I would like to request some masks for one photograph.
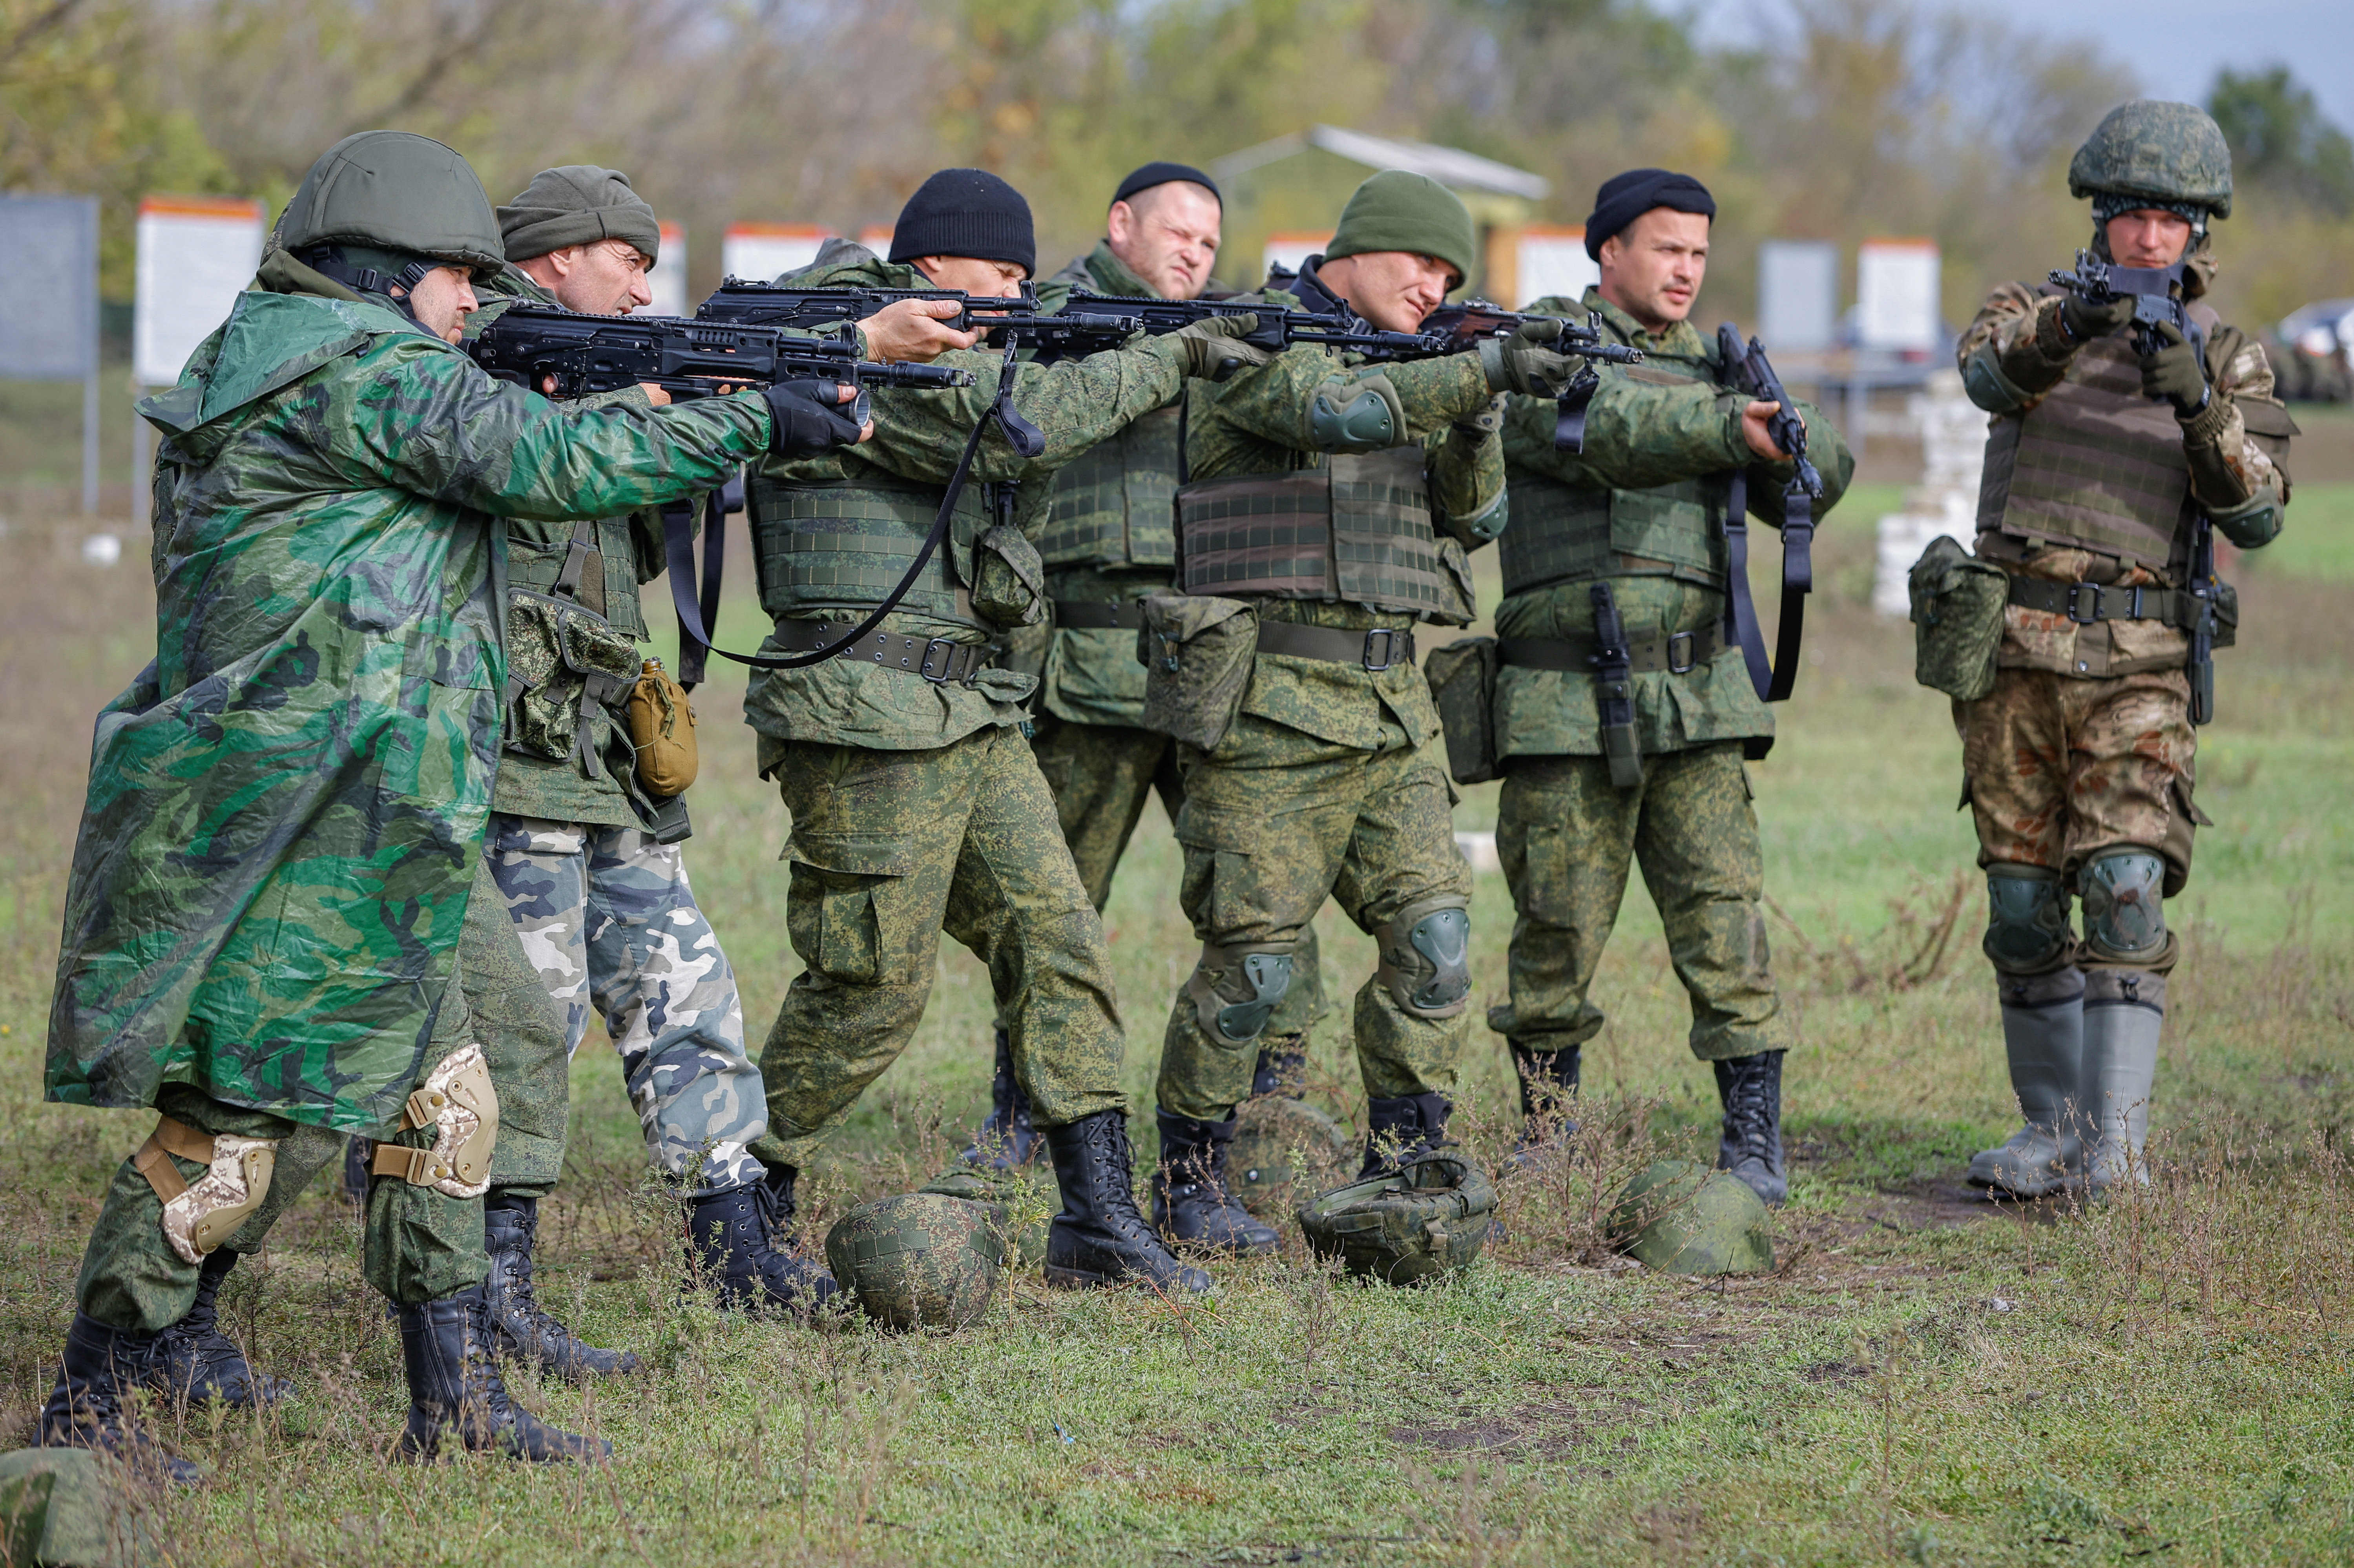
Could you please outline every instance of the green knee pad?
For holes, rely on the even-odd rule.
[[[1257,1041],[1290,986],[1295,965],[1292,948],[1219,947],[1205,943],[1187,989],[1204,1032],[1221,1044],[1241,1047]]]
[[[2059,969],[2069,961],[2074,942],[2069,923],[2069,895],[2059,874],[2041,868],[2002,863],[1988,867],[1988,922],[1982,945],[1987,957],[1999,972],[2031,976]]]
[[[1409,906],[1375,932],[1379,951],[1379,976],[1402,1011],[1414,1017],[1432,1021],[1450,1018],[1463,1012],[1472,982],[1468,959],[1469,920],[1464,899],[1444,895]]]
[[[2172,946],[2161,906],[2166,865],[2160,856],[2149,851],[2131,849],[2105,853],[2090,860],[2080,873],[2079,886],[2086,918],[2084,953],[2093,960],[2136,966],[2153,966],[2168,954]]]

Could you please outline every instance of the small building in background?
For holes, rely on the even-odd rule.
[[[1208,168],[1224,195],[1224,239],[1216,277],[1227,288],[1257,288],[1270,258],[1290,264],[1321,249],[1350,195],[1370,175],[1388,169],[1403,169],[1427,175],[1454,191],[1469,208],[1480,238],[1481,255],[1468,291],[1511,306],[1522,301],[1520,236],[1551,187],[1543,176],[1455,148],[1377,136],[1321,124],[1225,155]]]

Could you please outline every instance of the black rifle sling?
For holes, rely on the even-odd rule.
[[[1798,667],[1806,598],[1811,591],[1811,497],[1795,481],[1784,489],[1782,590],[1775,654],[1769,665],[1748,581],[1747,470],[1737,470],[1733,476],[1724,528],[1728,550],[1728,612],[1732,640],[1740,647],[1754,687],[1762,702],[1783,702],[1790,696]]]
[[[692,686],[687,672],[701,679],[705,654],[713,653],[756,669],[804,669],[837,656],[874,630],[912,588],[945,539],[981,441],[992,422],[998,425],[1015,451],[1025,458],[1037,456],[1044,448],[1044,436],[1014,409],[1012,400],[1016,346],[1008,344],[993,405],[976,424],[949,480],[932,527],[902,579],[858,625],[831,646],[791,656],[745,654],[716,647],[707,630],[718,609],[721,560],[724,553],[724,514],[710,529],[699,604],[689,585],[697,579],[693,536],[684,518],[692,514],[663,510],[666,564],[681,633],[681,685]],[[706,504],[706,516],[717,511],[716,493]]]

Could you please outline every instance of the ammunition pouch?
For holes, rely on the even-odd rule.
[[[1494,710],[1500,646],[1496,639],[1476,638],[1459,641],[1432,652],[1424,660],[1424,673],[1443,727],[1449,773],[1458,784],[1471,785],[1494,779],[1498,768]]]
[[[596,613],[568,599],[512,589],[508,605],[507,747],[548,760],[577,762],[587,778],[603,775],[602,753],[616,733],[613,711],[636,683],[642,663],[635,641]]]
[[[1245,1046],[1258,1039],[1292,983],[1295,947],[1239,945],[1222,947],[1204,943],[1196,967],[1186,986],[1186,995],[1193,1001],[1201,1028],[1215,1041],[1225,1045]]]
[[[204,1134],[165,1115],[132,1160],[163,1204],[162,1231],[175,1253],[189,1265],[199,1265],[263,1203],[271,1183],[278,1140]],[[209,1167],[193,1184],[185,1180],[173,1161],[175,1157]]]
[[[500,1119],[497,1097],[481,1046],[471,1043],[455,1050],[429,1071],[423,1084],[408,1097],[400,1127],[405,1133],[430,1129],[436,1134],[431,1147],[419,1149],[391,1142],[378,1142],[370,1167],[374,1175],[396,1177],[459,1200],[479,1198],[485,1192]]]
[[[1444,895],[1408,906],[1374,932],[1379,948],[1377,976],[1402,1011],[1415,1018],[1435,1022],[1454,1017],[1464,1012],[1472,982],[1468,959],[1469,921],[1467,902],[1458,895]]]
[[[1258,620],[1250,605],[1238,599],[1157,592],[1142,599],[1137,656],[1147,671],[1141,726],[1206,751],[1214,750],[1226,735],[1247,691],[1258,642]]]
[[[1974,557],[1948,535],[1934,539],[1908,574],[1907,586],[1916,645],[1916,682],[1958,701],[1976,701],[1992,691],[2008,596],[2016,583],[1999,565]]]

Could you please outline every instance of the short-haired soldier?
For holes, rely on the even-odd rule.
[[[808,387],[715,397],[686,408],[565,408],[484,375],[457,346],[479,280],[503,264],[501,234],[479,180],[457,153],[419,135],[371,131],[345,139],[318,160],[282,216],[256,281],[170,389],[139,409],[163,434],[156,475],[157,658],[100,716],[52,1010],[46,1089],[65,1103],[156,1108],[155,1132],[113,1177],[81,1266],[75,1317],[37,1441],[152,1456],[176,1476],[194,1467],[159,1455],[132,1414],[138,1387],[269,1398],[207,1314],[221,1254],[253,1250],[269,1223],[354,1131],[382,1139],[366,1214],[365,1277],[396,1304],[411,1404],[399,1451],[429,1457],[444,1437],[540,1461],[602,1452],[602,1443],[556,1430],[513,1406],[490,1353],[482,1204],[499,1144],[500,1105],[480,998],[522,998],[555,1026],[482,862],[482,839],[501,741],[501,518],[603,515],[691,496],[779,443],[811,450],[860,434]]]

